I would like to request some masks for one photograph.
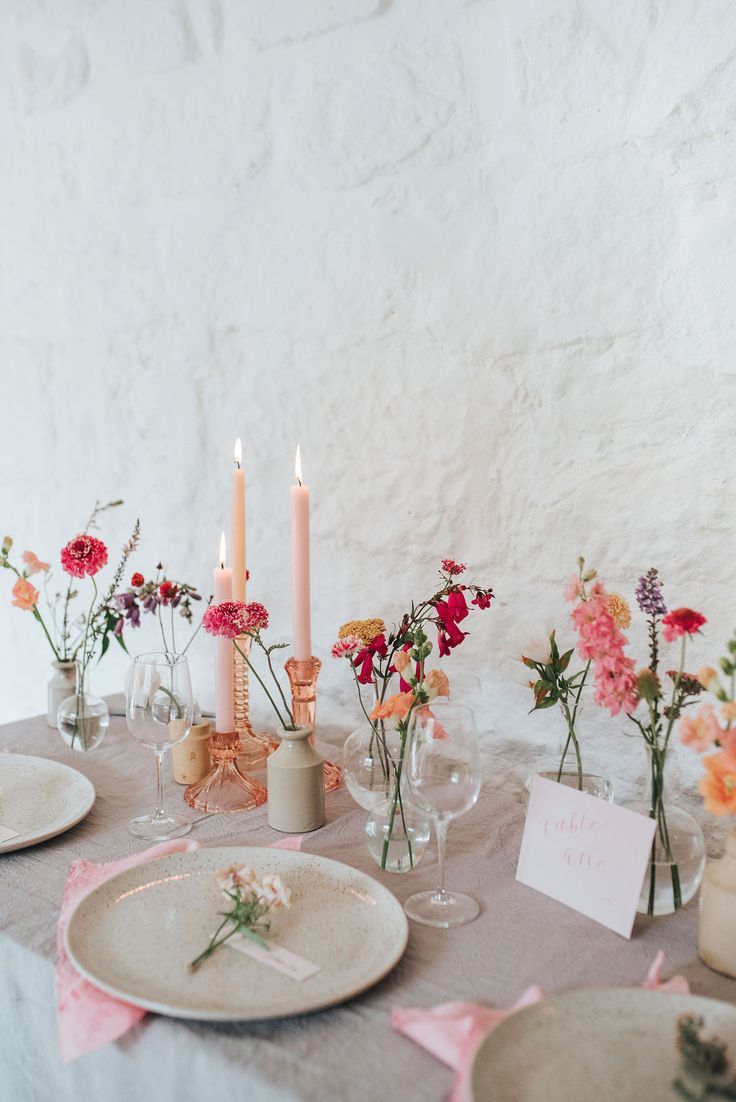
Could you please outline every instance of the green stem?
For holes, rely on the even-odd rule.
[[[243,652],[235,639],[234,645],[243,658],[247,665],[254,675],[266,694],[278,718],[280,726],[285,729],[289,729],[289,724],[285,722],[274,700],[265,683],[255,668],[250,661],[248,656]],[[293,718],[289,712],[292,730],[293,728]]]
[[[283,704],[292,725],[294,725],[293,715],[272,664],[270,651],[265,647],[261,641],[259,636],[256,636],[256,642],[259,644],[266,655],[268,666],[273,680],[279,692]]]

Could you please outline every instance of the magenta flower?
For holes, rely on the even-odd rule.
[[[258,602],[250,602],[244,606],[243,620],[244,626],[244,630],[248,632],[255,632],[267,629],[269,624],[269,614],[264,605]]]
[[[460,588],[449,593],[447,599],[447,603],[449,611],[455,623],[458,623],[467,617],[469,611],[467,605],[464,594]]]
[[[203,616],[202,625],[205,631],[214,636],[222,636],[233,639],[245,633],[243,623],[245,606],[243,602],[226,601],[216,605],[211,605],[205,612]]]
[[[356,653],[363,648],[363,642],[355,635],[349,635],[344,638],[336,640],[331,649],[332,656],[336,658],[341,658]]]
[[[71,540],[61,551],[61,563],[64,570],[72,576],[80,578],[97,574],[108,561],[108,554],[106,546],[99,538],[83,534]]]
[[[452,576],[457,576],[464,572],[466,568],[465,564],[457,562],[451,559],[443,559],[441,565],[442,571]]]
[[[691,635],[697,633],[702,626],[708,621],[701,613],[688,608],[680,607],[666,614],[662,620],[664,640],[671,643],[677,638],[686,634]]]
[[[490,607],[492,598],[492,594],[481,591],[478,591],[475,597],[470,603],[482,610]]]
[[[384,657],[388,654],[385,636],[382,632],[374,638],[371,642],[356,654],[352,664],[356,670],[360,667],[356,680],[361,684],[371,684],[373,680],[373,660],[375,656]]]

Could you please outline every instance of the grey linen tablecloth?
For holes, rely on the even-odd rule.
[[[681,972],[689,979],[693,992],[736,1002],[736,982],[707,970],[697,958],[697,904],[690,904],[683,913],[654,920],[638,919],[630,942],[514,881],[523,821],[522,804],[496,788],[485,792],[474,809],[451,826],[448,847],[448,884],[481,900],[482,914],[472,925],[453,931],[438,931],[412,924],[405,958],[382,983],[358,999],[328,1011],[281,1022],[243,1025],[217,1025],[179,1021],[150,1015],[118,1042],[62,1067],[57,1047],[54,972],[56,926],[67,869],[75,858],[104,862],[144,848],[127,833],[127,819],[150,810],[153,790],[153,758],[128,735],[123,719],[113,718],[105,745],[90,755],[71,753],[40,718],[0,727],[0,749],[64,760],[90,777],[98,794],[89,818],[58,839],[0,858],[0,963],[0,1102],[153,1100],[240,1099],[250,1102],[367,1102],[403,1099],[441,1102],[451,1089],[452,1072],[390,1027],[390,1011],[395,1006],[429,1007],[455,999],[507,1006],[534,982],[551,992],[582,985],[639,984],[659,947],[667,952],[667,973]],[[366,815],[342,789],[327,798],[327,825],[306,837],[303,848],[353,865],[383,881],[401,901],[416,890],[433,886],[436,873],[435,853],[429,851],[413,875],[384,875],[371,860],[362,835]],[[205,845],[268,844],[280,837],[267,826],[265,807],[250,813],[204,818],[191,835]],[[171,803],[181,800],[181,789],[169,780],[166,793]]]

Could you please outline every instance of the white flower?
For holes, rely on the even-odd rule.
[[[259,887],[255,879],[255,872],[247,866],[233,866],[216,873],[216,880],[223,893],[233,892],[237,889],[241,891],[247,890],[256,891]]]
[[[290,907],[291,895],[290,891],[285,885],[279,876],[274,874],[266,874],[262,879],[259,891],[259,895],[267,905],[275,909],[281,906],[288,908]]]

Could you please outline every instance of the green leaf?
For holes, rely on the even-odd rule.
[[[574,652],[574,648],[573,647],[560,657],[558,664],[558,670],[563,673],[567,668],[569,664],[571,658]]]

